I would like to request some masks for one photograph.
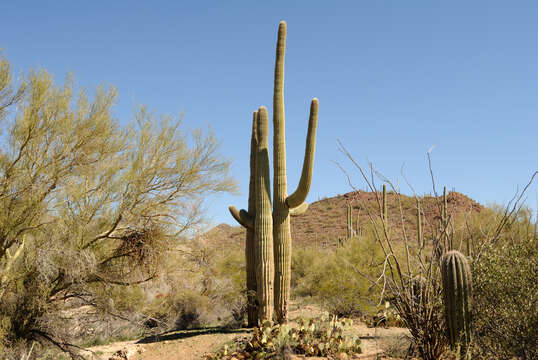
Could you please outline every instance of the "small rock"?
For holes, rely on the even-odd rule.
[[[109,360],[128,360],[127,353],[125,349],[120,349],[122,350],[119,350],[110,357]]]
[[[338,353],[337,358],[339,360],[348,360],[349,357],[348,356],[346,353],[340,352],[342,353]]]

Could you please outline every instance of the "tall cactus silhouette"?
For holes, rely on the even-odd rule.
[[[277,44],[274,79],[273,120],[274,131],[273,156],[274,176],[273,209],[271,214],[271,203],[268,199],[270,181],[269,176],[267,142],[267,108],[261,107],[255,115],[257,136],[252,139],[251,148],[256,147],[256,156],[254,161],[251,154],[251,185],[250,189],[254,188],[254,196],[249,192],[249,211],[239,210],[230,205],[229,209],[234,218],[247,229],[247,248],[249,241],[249,228],[253,231],[253,238],[255,252],[256,288],[258,304],[258,321],[272,320],[272,304],[273,298],[276,315],[276,320],[280,323],[286,322],[290,293],[291,267],[291,245],[290,216],[300,215],[307,210],[308,205],[305,201],[310,187],[313,170],[319,103],[315,97],[311,103],[305,153],[301,177],[296,191],[288,196],[287,189],[284,95],[284,69],[287,25],[283,20],[279,26]],[[250,198],[255,198],[254,210],[250,208]],[[271,218],[272,233],[270,237],[268,222]],[[274,273],[274,277],[269,282],[268,275]],[[267,247],[270,242],[273,246],[270,252]],[[255,177],[252,181],[253,167],[255,167]],[[269,296],[269,287],[272,292],[274,283],[274,292]],[[249,257],[249,250],[247,249],[247,264]]]
[[[315,97],[311,103],[305,153],[301,177],[296,191],[288,196],[287,191],[285,132],[284,87],[284,71],[287,27],[286,22],[282,21],[279,25],[276,53],[274,81],[273,110],[274,142],[273,151],[274,181],[273,204],[273,230],[275,265],[275,309],[277,322],[282,323],[287,321],[287,312],[290,295],[291,265],[291,249],[290,212],[300,212],[307,206],[304,202],[308,194],[312,178],[318,117],[318,101]]]
[[[255,204],[256,210],[255,214],[254,243],[256,267],[257,294],[258,306],[258,318],[261,323],[267,320],[272,321],[273,317],[273,297],[274,271],[273,248],[273,222],[271,210],[271,199],[269,165],[268,140],[268,116],[267,109],[263,106],[259,108],[257,115],[257,141],[255,165]]]
[[[469,265],[464,255],[458,251],[453,250],[446,253],[441,259],[441,271],[443,286],[444,303],[446,320],[451,347],[454,349],[460,344],[462,353],[466,352],[467,347],[471,340],[471,309],[472,279]]]
[[[248,209],[248,213],[238,212],[234,206],[230,206],[229,209],[232,214],[246,229],[246,242],[245,246],[246,268],[247,306],[248,327],[253,327],[257,325],[258,318],[256,300],[256,268],[255,255],[254,232],[255,202],[255,187],[256,167],[257,131],[257,111],[253,113],[250,156],[250,173],[249,186]]]

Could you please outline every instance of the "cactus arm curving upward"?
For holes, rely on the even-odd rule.
[[[318,119],[319,102],[317,98],[314,98],[311,103],[309,121],[303,166],[300,180],[296,191],[291,195],[287,197],[286,202],[287,206],[291,209],[301,205],[305,200],[308,194],[310,187],[312,178],[315,153],[316,136]]]
[[[255,190],[256,197],[255,202],[256,213],[255,218],[254,240],[255,252],[258,311],[258,317],[260,324],[267,320],[272,322],[273,312],[274,271],[273,254],[273,220],[271,210],[271,200],[268,147],[268,116],[266,107],[260,107],[257,118],[257,140]]]
[[[253,114],[252,127],[251,140],[250,163],[249,195],[248,204],[248,211],[241,209],[240,211],[234,206],[229,206],[229,210],[231,214],[238,223],[244,227],[248,229],[254,229],[254,224],[255,202],[254,195],[255,187],[254,183],[255,173],[255,161],[256,155],[255,155],[257,143],[257,124],[256,126],[257,118],[257,110]]]
[[[254,217],[250,215],[247,211],[243,209],[239,210],[234,206],[233,205],[228,207],[231,214],[238,223],[244,227],[248,229],[253,229],[254,227]]]
[[[290,217],[291,216],[298,216],[303,214],[307,211],[308,207],[309,206],[307,202],[303,202],[302,204],[294,208],[289,210]]]

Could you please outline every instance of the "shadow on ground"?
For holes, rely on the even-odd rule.
[[[233,334],[248,333],[253,331],[249,328],[230,329],[221,327],[208,327],[204,328],[183,330],[175,330],[169,331],[159,334],[143,338],[136,342],[136,344],[147,344],[165,341],[178,340],[192,337],[197,336],[211,334]]]

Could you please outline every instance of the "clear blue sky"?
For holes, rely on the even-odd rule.
[[[210,198],[205,205],[214,223],[234,223],[226,208],[230,204],[247,207],[251,114],[260,104],[272,108],[272,81],[277,27],[280,19],[288,22],[285,94],[289,192],[294,190],[300,176],[310,99],[315,96],[321,101],[314,177],[308,202],[350,191],[346,178],[332,161],[340,161],[350,171],[357,186],[364,189],[364,183],[336,147],[338,138],[363,166],[370,162],[392,181],[399,177],[402,192],[411,193],[400,176],[401,167],[419,194],[432,191],[425,154],[433,144],[432,160],[438,186],[453,188],[482,203],[509,201],[518,186],[523,187],[538,166],[538,3],[534,1],[333,1],[3,1],[1,2],[0,47],[17,72],[43,66],[62,82],[67,72],[75,73],[77,83],[90,89],[101,83],[116,85],[120,95],[115,111],[116,117],[128,121],[137,104],[145,104],[158,113],[184,114],[186,129],[210,125],[222,143],[221,152],[233,161],[232,172],[240,184],[241,195]],[[528,204],[536,210],[538,185],[528,191]]]

